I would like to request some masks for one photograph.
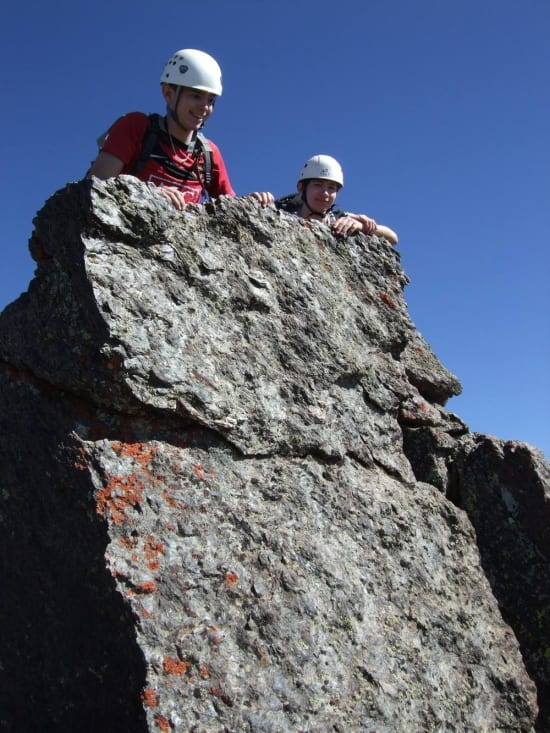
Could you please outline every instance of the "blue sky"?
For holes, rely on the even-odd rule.
[[[528,442],[550,454],[550,42],[550,0],[389,0],[291,1],[217,0],[203,3],[93,2],[29,2],[5,8],[0,70],[3,94],[1,152],[6,172],[1,181],[3,262],[0,274],[0,310],[26,289],[35,269],[27,248],[33,217],[47,198],[67,182],[80,179],[95,155],[95,139],[124,111],[164,111],[158,81],[164,64],[177,48],[201,48],[216,57],[223,69],[224,93],[204,131],[221,147],[236,193],[270,189],[276,196],[292,192],[303,161],[315,153],[331,154],[342,162],[347,183],[338,200],[345,209],[368,214],[399,232],[402,263],[411,281],[405,293],[413,321],[444,365],[461,380],[464,394],[446,404],[475,431]]]

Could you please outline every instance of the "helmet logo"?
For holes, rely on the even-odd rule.
[[[179,72],[182,74],[186,73],[187,72],[189,68],[188,66],[184,64],[180,64],[179,68]]]

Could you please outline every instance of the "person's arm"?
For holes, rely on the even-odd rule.
[[[375,233],[376,235],[384,238],[390,242],[390,244],[395,245],[398,243],[398,237],[395,231],[390,228],[386,226],[377,224]]]
[[[95,176],[101,179],[107,179],[118,175],[122,170],[124,166],[123,161],[110,153],[106,152],[100,152],[90,168],[88,172],[87,177]]]
[[[350,217],[361,224],[361,232],[368,234],[375,234],[388,240],[393,245],[397,244],[398,240],[397,234],[390,228],[384,225],[379,224],[373,219],[363,214],[356,214],[350,213],[345,216]]]
[[[87,177],[95,176],[104,180],[118,175],[134,161],[140,152],[146,131],[149,125],[149,117],[143,113],[133,112],[119,117],[109,129],[104,138],[100,152],[88,171]]]
[[[218,147],[210,139],[209,141],[212,151],[212,179],[207,191],[211,197],[216,198],[222,195],[237,196],[231,184],[227,171],[224,160]]]
[[[87,174],[87,177],[95,176],[103,180],[117,176],[121,172],[124,167],[124,163],[120,159],[108,152],[100,152]],[[178,210],[182,210],[186,207],[185,199],[182,193],[175,188],[159,186],[155,186],[156,192],[165,198]]]

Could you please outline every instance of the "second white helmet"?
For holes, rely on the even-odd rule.
[[[342,187],[344,184],[343,170],[339,163],[335,159],[327,155],[319,154],[313,156],[306,161],[299,175],[298,181],[301,181],[314,178],[317,179],[324,179],[333,181],[337,183]]]
[[[202,90],[218,96],[222,95],[222,79],[221,68],[213,57],[202,51],[194,49],[181,49],[174,54],[166,64],[160,79],[161,83],[172,84]]]

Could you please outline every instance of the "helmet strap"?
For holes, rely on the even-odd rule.
[[[176,93],[175,100],[173,107],[168,107],[168,111],[172,119],[179,125],[180,125],[178,114],[177,110],[180,97],[182,88],[181,85],[176,85],[176,89],[177,89]]]

